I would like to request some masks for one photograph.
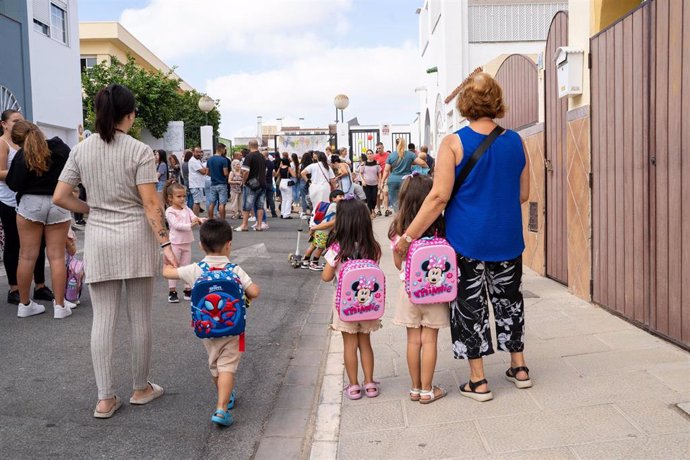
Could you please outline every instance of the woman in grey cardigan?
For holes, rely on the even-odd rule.
[[[154,278],[159,268],[159,247],[163,250],[163,256],[175,266],[176,261],[171,249],[163,210],[156,191],[157,176],[153,152],[148,146],[127,135],[136,117],[134,96],[126,87],[114,84],[100,90],[95,100],[97,134],[92,135],[73,149],[60,177],[53,199],[57,205],[74,212],[89,213],[89,219],[86,226],[84,256],[87,269],[87,280],[93,305],[93,321],[91,337],[91,348],[99,400],[94,412],[94,418],[110,418],[122,404],[115,392],[112,374],[112,352],[117,318],[120,310],[122,285],[126,288],[126,305],[131,328],[133,393],[129,403],[139,405],[147,403],[163,395],[163,388],[149,381],[151,346],[151,310]],[[82,182],[89,192],[87,202],[77,199],[72,193],[74,186]]]

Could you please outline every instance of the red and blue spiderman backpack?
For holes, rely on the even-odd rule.
[[[245,293],[238,275],[233,271],[236,265],[229,263],[221,268],[212,268],[205,262],[199,262],[198,266],[204,271],[197,279],[192,287],[191,304],[192,326],[198,338],[215,338],[240,335],[240,349],[243,350],[243,340],[245,327],[246,305]]]

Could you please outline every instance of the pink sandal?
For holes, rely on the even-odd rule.
[[[375,381],[371,381],[373,382],[365,383],[364,387],[366,396],[370,398],[378,397],[379,393],[379,388],[380,382]]]
[[[357,400],[362,398],[362,394],[360,385],[354,384],[348,384],[343,390],[344,396],[351,400]]]

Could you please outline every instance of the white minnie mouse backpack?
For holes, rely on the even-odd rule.
[[[436,236],[428,238],[423,238],[413,241],[409,249],[405,266],[405,289],[411,302],[415,304],[431,304],[451,302],[457,297],[457,267],[455,251],[445,239]]]

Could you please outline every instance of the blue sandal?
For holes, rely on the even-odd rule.
[[[229,402],[227,408],[228,411],[232,410],[234,408],[236,400],[236,393],[234,389],[233,390],[231,393]]]
[[[214,423],[225,426],[230,426],[234,421],[232,416],[229,411],[224,411],[217,408],[210,420]]]

